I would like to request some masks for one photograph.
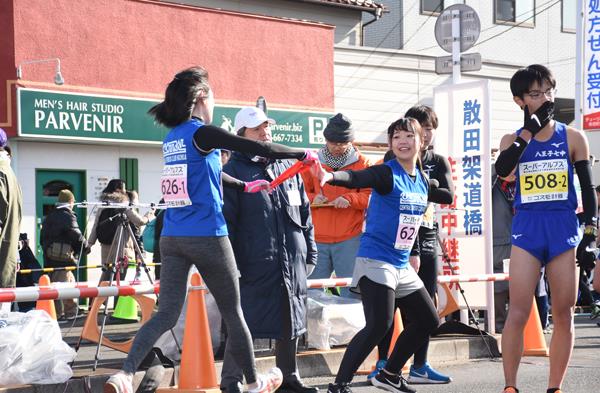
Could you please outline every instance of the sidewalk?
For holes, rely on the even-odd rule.
[[[0,393],[78,393],[86,391],[84,384],[89,385],[91,392],[102,392],[102,387],[107,377],[120,368],[125,358],[125,354],[105,347],[100,350],[100,360],[96,371],[92,370],[96,348],[96,343],[84,342],[81,347],[75,360],[73,378],[65,384],[45,385],[27,385],[0,388]],[[488,351],[481,337],[463,336],[453,336],[432,339],[429,351],[429,360],[433,365],[445,362],[456,362],[489,357]],[[310,350],[300,352],[298,364],[300,373],[303,377],[309,377],[327,375],[334,375],[337,371],[345,350],[345,346],[328,351]],[[107,324],[105,331],[109,338],[114,341],[126,340],[134,335],[140,324]],[[81,333],[84,318],[80,318],[71,329],[71,322],[60,324],[64,340],[74,348]],[[264,372],[275,365],[274,356],[257,357],[257,367],[260,372]],[[495,355],[498,356],[499,336],[493,338],[488,336],[487,341]],[[169,368],[162,382],[162,386],[167,386],[171,383],[174,371]],[[365,361],[365,365],[369,366],[374,364],[376,360],[373,352],[370,358]],[[221,370],[221,362],[216,362],[217,378]],[[136,383],[140,382],[143,372],[138,372],[136,376]]]

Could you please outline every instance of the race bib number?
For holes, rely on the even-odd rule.
[[[168,165],[164,166],[161,178],[161,189],[163,198],[168,207],[181,207],[191,205],[192,203],[189,197],[187,186],[187,164],[177,164],[175,165]]]
[[[395,242],[394,247],[399,250],[410,250],[412,247],[418,232],[419,227],[421,223],[422,216],[414,215],[400,214],[399,220],[399,224]]]
[[[566,159],[555,159],[551,160],[537,161],[519,164],[521,203],[528,203],[567,200],[568,196],[568,164]]]

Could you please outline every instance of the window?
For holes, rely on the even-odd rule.
[[[119,171],[120,179],[124,180],[127,190],[132,190],[139,191],[138,172],[138,158],[119,158]]]
[[[427,13],[425,14],[434,13],[440,13],[446,8],[452,5],[457,4],[464,4],[464,0],[421,0],[421,13]]]
[[[521,25],[532,26],[534,25],[535,5],[535,0],[495,0],[495,23],[513,23]]]
[[[562,32],[576,32],[576,0],[562,0]]]
[[[64,189],[68,189],[69,191],[73,191],[73,186],[70,184],[62,180],[53,180],[43,185],[43,196],[58,197],[60,191]]]

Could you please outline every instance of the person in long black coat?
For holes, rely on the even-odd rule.
[[[88,244],[77,223],[77,218],[73,210],[75,199],[71,191],[65,189],[60,191],[55,209],[50,212],[44,220],[40,234],[41,242],[44,252],[44,267],[60,268],[72,266],[76,266],[78,258],[84,253],[89,253],[89,249]],[[76,317],[78,310],[77,300],[73,299],[55,300],[57,317],[60,319],[70,319]],[[48,249],[54,243],[67,244],[71,246],[73,252],[71,260],[56,260],[48,254]],[[51,273],[50,277],[52,282],[72,282],[76,281],[72,271],[58,270]]]
[[[305,386],[299,377],[296,360],[298,337],[306,331],[307,269],[313,270],[317,259],[317,253],[308,199],[305,193],[302,177],[298,174],[269,192],[265,191],[249,194],[228,188],[224,189],[224,203],[223,210],[240,275],[240,285],[242,309],[248,326],[254,338],[276,338],[275,352],[277,365],[283,373],[283,383],[280,389],[297,393],[316,393],[318,389]],[[287,160],[270,160],[234,152],[223,171],[238,179],[249,182],[261,179],[272,181],[294,163]],[[271,141],[270,120],[259,108],[249,107],[241,110],[236,117],[235,128],[239,135],[252,139],[267,142]],[[233,360],[226,346],[222,374],[221,389],[231,393],[238,393],[242,380],[242,373]]]

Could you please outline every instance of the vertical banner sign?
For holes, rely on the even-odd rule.
[[[583,39],[584,67],[583,72],[584,78],[582,82],[583,92],[583,98],[582,102],[583,112],[583,130],[600,129],[600,1],[584,1],[583,30],[582,28]]]
[[[441,205],[436,212],[440,236],[451,261],[450,266],[445,262],[441,263],[441,274],[445,275],[493,273],[491,206],[491,182],[490,111],[489,80],[434,88],[434,107],[439,119],[439,127],[436,133],[435,146],[436,152],[448,158],[451,168],[451,173],[455,188],[455,196],[452,205]],[[478,308],[488,308],[493,296],[493,283],[467,283],[462,285],[469,305]],[[461,306],[465,306],[464,300],[457,294],[457,284],[449,284]]]

